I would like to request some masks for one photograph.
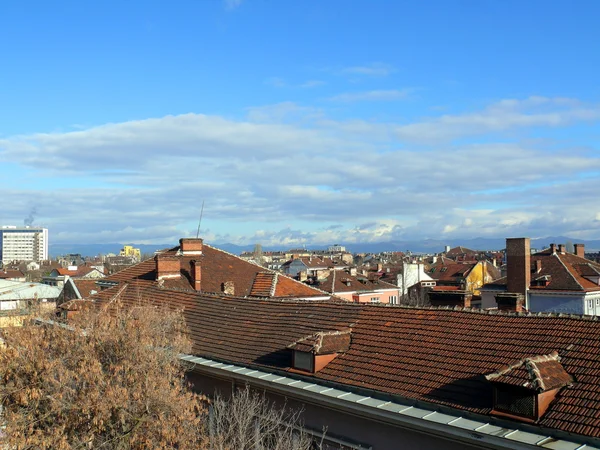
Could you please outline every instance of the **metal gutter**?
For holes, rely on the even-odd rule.
[[[449,440],[476,446],[483,449],[531,449],[578,450],[600,450],[600,448],[564,439],[557,439],[545,433],[541,434],[487,422],[451,413],[443,413],[435,410],[396,401],[387,401],[324,385],[317,382],[303,380],[258,369],[224,363],[191,355],[181,355],[180,359],[194,365],[192,370],[220,377],[230,378],[292,397],[311,403],[380,422]]]

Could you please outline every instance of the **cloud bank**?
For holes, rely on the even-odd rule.
[[[539,236],[562,234],[583,238],[599,238],[600,210],[597,200],[600,153],[596,147],[582,147],[569,140],[536,139],[542,130],[568,130],[572,126],[591,126],[600,120],[600,107],[573,99],[534,97],[496,101],[478,111],[427,117],[407,123],[387,123],[355,119],[337,120],[326,110],[288,102],[249,109],[245,118],[238,119],[194,113],[110,124],[64,133],[41,133],[0,139],[0,158],[17,166],[28,178],[41,180],[33,188],[6,186],[1,222],[20,223],[33,203],[39,216],[36,221],[50,227],[53,242],[113,242],[166,243],[194,232],[201,203],[206,201],[202,233],[208,241],[290,246],[305,243],[360,242],[449,237],[501,237],[519,235]],[[345,100],[383,99],[398,91],[370,91]],[[65,179],[94,181],[63,188]]]

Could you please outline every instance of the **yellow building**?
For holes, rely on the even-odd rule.
[[[138,248],[134,248],[133,246],[125,245],[121,250],[119,255],[122,256],[133,257],[137,259],[139,262],[141,259],[141,250]]]

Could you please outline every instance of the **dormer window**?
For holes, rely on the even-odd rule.
[[[535,422],[542,417],[560,389],[572,383],[574,379],[564,370],[557,352],[553,352],[547,355],[542,355],[524,359],[490,374],[486,375],[486,379],[492,383],[494,391],[492,414],[510,417],[515,419]]]
[[[294,350],[293,355],[293,368],[304,371],[310,372],[314,372],[314,354],[311,352],[306,352],[302,351]]]
[[[292,361],[292,368],[295,370],[310,373],[318,372],[341,353],[343,353],[349,349],[351,338],[351,329],[333,331],[319,332],[301,339],[288,346],[293,352]]]

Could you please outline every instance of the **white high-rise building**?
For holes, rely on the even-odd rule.
[[[0,258],[4,264],[11,261],[39,261],[48,260],[48,229],[44,228],[28,226],[23,227],[9,226],[2,226],[0,229]]]

